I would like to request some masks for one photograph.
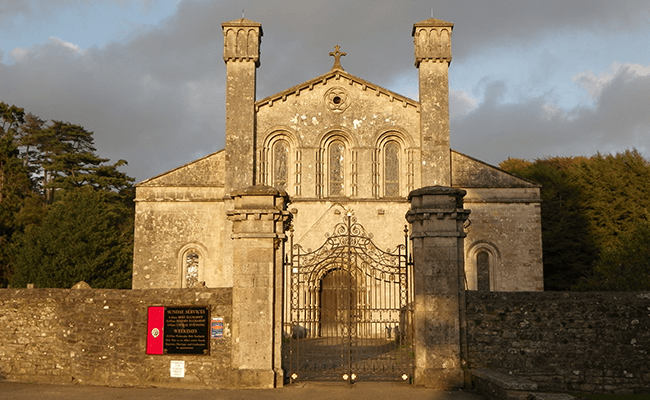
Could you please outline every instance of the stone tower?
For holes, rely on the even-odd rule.
[[[422,186],[431,186],[436,185],[451,186],[451,155],[449,141],[449,105],[448,68],[452,58],[451,53],[451,35],[453,27],[453,23],[431,18],[414,24],[412,34],[414,38],[415,54],[415,65],[419,70],[419,88],[421,143],[422,159],[426,161],[422,164]]]
[[[224,39],[224,51],[223,56],[227,69],[226,96],[226,162],[227,166],[225,179],[226,193],[230,193],[234,190],[245,188],[256,184],[255,169],[255,131],[256,69],[260,64],[259,58],[261,37],[263,33],[261,24],[247,19],[242,18],[222,24]]]

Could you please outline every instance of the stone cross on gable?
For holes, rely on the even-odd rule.
[[[340,62],[340,58],[341,56],[345,56],[346,54],[345,52],[341,52],[339,51],[340,47],[341,46],[337,45],[335,47],[335,52],[330,52],[329,55],[335,57],[335,62],[332,68],[332,70],[337,69],[344,70],[341,65]]]

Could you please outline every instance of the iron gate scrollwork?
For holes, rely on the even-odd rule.
[[[287,297],[285,303],[283,357],[283,367],[290,381],[309,380],[410,380],[414,366],[412,340],[412,284],[409,269],[407,229],[404,229],[405,243],[392,251],[383,251],[372,242],[372,234],[368,234],[349,211],[341,223],[337,224],[322,246],[315,251],[305,250],[299,245],[294,245],[291,233],[291,253],[286,259]]]

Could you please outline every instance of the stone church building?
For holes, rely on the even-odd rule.
[[[291,213],[291,244],[307,249],[317,249],[345,215],[354,215],[380,249],[392,249],[405,243],[405,215],[409,208],[408,194],[418,188],[438,185],[466,190],[464,207],[472,212],[465,224],[466,237],[464,243],[465,287],[470,290],[499,291],[542,291],[543,287],[540,200],[540,186],[449,148],[448,68],[451,62],[451,23],[431,18],[413,25],[415,65],[419,72],[419,102],[347,73],[341,65],[339,46],[332,53],[335,65],[324,74],[260,100],[256,99],[256,70],[260,64],[261,24],[243,18],[222,24],[224,39],[223,57],[227,68],[226,97],[226,148],[137,184],[133,288],[233,287],[233,222],[226,217],[235,205],[231,193],[255,185],[269,185],[287,193],[290,203],[286,209]]]

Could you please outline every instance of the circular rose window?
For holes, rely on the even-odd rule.
[[[338,87],[333,87],[326,92],[324,100],[326,105],[328,109],[334,112],[342,112],[346,110],[350,105],[350,97],[345,89]]]

